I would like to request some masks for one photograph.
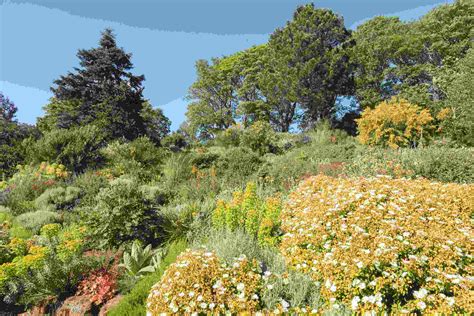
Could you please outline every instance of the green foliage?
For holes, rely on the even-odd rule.
[[[17,165],[23,164],[26,157],[26,146],[22,145],[24,140],[30,138],[33,140],[39,136],[38,130],[34,127],[29,125],[0,119],[0,178],[4,178],[12,176],[16,170]]]
[[[258,197],[255,183],[248,183],[244,192],[234,192],[233,199],[228,203],[220,199],[212,215],[212,222],[213,226],[219,229],[228,229],[233,230],[243,228],[247,234],[256,238],[263,244],[269,244],[273,245],[277,244],[279,235],[279,228],[280,222],[279,215],[281,211],[281,202],[279,198],[268,198],[264,200]]]
[[[142,278],[131,291],[130,293],[126,294],[116,307],[109,311],[108,315],[112,316],[127,315],[132,316],[145,314],[146,310],[146,299],[148,296],[151,288],[155,283],[159,281],[163,273],[169,265],[175,261],[177,256],[186,248],[186,243],[183,241],[178,241],[171,244],[168,249],[166,256],[163,259],[158,269],[154,272]]]
[[[103,130],[107,139],[116,139],[123,138],[132,140],[139,136],[146,134],[148,128],[156,137],[155,128],[160,129],[154,122],[158,117],[158,112],[154,113],[149,109],[143,114],[145,100],[142,95],[143,88],[142,83],[144,76],[135,76],[130,71],[133,67],[130,54],[118,47],[112,30],[106,29],[102,34],[99,47],[87,50],[79,50],[77,56],[80,61],[80,67],[54,81],[55,85],[52,89],[54,96],[50,105],[45,106],[46,115],[43,120],[49,129],[60,128],[68,129],[75,126],[84,126],[92,123]],[[148,120],[148,126],[144,120]]]
[[[20,215],[15,218],[15,222],[21,226],[27,229],[35,234],[37,234],[44,225],[61,221],[61,218],[59,214],[55,212],[44,210],[37,211],[25,213]]]
[[[471,87],[474,86],[474,48],[471,48],[466,54],[464,58],[458,60],[453,67],[445,67],[437,79],[437,83],[441,86],[447,98],[439,106],[449,110],[447,117],[440,123],[441,134],[464,146],[474,146],[474,93]]]
[[[137,177],[142,180],[148,181],[159,175],[159,168],[164,155],[163,151],[159,148],[147,137],[140,137],[131,142],[123,143],[116,141],[111,143],[101,151],[102,154],[106,159],[108,167],[112,170],[113,174],[118,175],[129,174]]]
[[[83,220],[85,224],[89,229],[90,236],[96,245],[103,248],[118,246],[127,241],[138,240],[147,243],[158,243],[160,234],[160,219],[155,209],[157,195],[152,199],[148,196],[136,182],[127,178],[121,177],[111,182],[109,186],[100,190],[95,200],[96,205],[92,209],[86,208],[83,212]]]
[[[356,96],[363,107],[372,107],[384,100],[388,100],[392,97],[398,95],[413,103],[426,107],[432,105],[442,94],[434,79],[441,65],[446,65],[450,67],[457,58],[462,58],[471,45],[472,34],[470,28],[464,25],[471,25],[474,11],[474,6],[471,1],[458,0],[451,4],[443,5],[436,8],[417,21],[407,23],[401,22],[397,17],[376,17],[359,26],[352,36],[356,43],[352,50],[351,57],[357,66],[354,76],[356,87]]]
[[[244,130],[240,141],[242,146],[246,146],[253,150],[261,155],[268,153],[274,153],[278,151],[276,144],[277,138],[276,134],[271,127],[269,123],[258,121],[250,126],[250,127]]]
[[[28,151],[28,161],[35,163],[46,161],[53,163],[59,163],[64,165],[70,170],[77,172],[83,172],[86,168],[90,168],[98,165],[103,160],[98,150],[105,145],[105,140],[104,135],[99,127],[92,125],[87,125],[82,127],[76,127],[68,129],[55,129],[48,132],[39,140],[30,147]]]
[[[285,27],[274,31],[271,36],[268,45],[272,48],[277,60],[281,61],[284,72],[280,75],[287,77],[279,80],[285,80],[289,77],[295,83],[279,85],[291,90],[295,89],[292,93],[304,112],[301,125],[306,126],[311,126],[322,118],[329,118],[334,108],[337,95],[349,95],[352,89],[351,67],[347,54],[347,48],[351,46],[350,35],[349,31],[345,28],[343,19],[330,10],[315,8],[314,4],[308,4],[297,7],[292,20],[287,23]]]
[[[133,278],[138,279],[150,273],[153,273],[160,266],[163,256],[166,255],[163,248],[152,250],[152,244],[143,247],[139,241],[134,241],[131,246],[130,252],[126,251],[123,254],[123,261],[120,266],[124,267],[127,275]]]
[[[63,181],[69,177],[69,173],[64,169],[66,168],[62,165],[42,163],[38,166],[31,165],[25,166],[19,166],[18,171],[6,183],[7,187],[4,193],[6,197],[5,205],[9,207],[14,215],[30,212],[35,210],[34,204],[34,200],[49,188],[62,184]]]
[[[94,205],[95,197],[99,192],[101,188],[107,187],[109,182],[106,176],[99,171],[88,171],[84,173],[76,176],[73,180],[71,185],[80,189],[82,193],[79,205],[80,207],[90,206]]]
[[[81,193],[81,189],[73,186],[67,186],[66,188],[62,187],[59,187],[48,189],[39,196],[35,201],[35,206],[37,210],[48,211],[52,212],[62,210],[71,210],[75,205],[75,203]]]
[[[474,151],[470,148],[451,148],[430,146],[425,148],[392,150],[372,149],[363,150],[354,160],[353,164],[347,165],[346,172],[351,175],[362,176],[372,176],[378,174],[385,174],[397,177],[403,176],[414,177],[421,176],[429,179],[447,182],[470,183],[474,182],[474,170],[472,162],[474,158]]]
[[[217,173],[229,187],[243,186],[258,169],[262,162],[261,157],[250,149],[245,147],[231,147],[228,149],[223,151],[221,156],[216,163],[216,169]]]

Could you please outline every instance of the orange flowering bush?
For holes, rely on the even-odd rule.
[[[356,120],[358,125],[359,137],[359,141],[363,144],[388,146],[392,148],[405,147],[422,142],[428,138],[433,130],[434,126],[432,126],[433,118],[428,109],[423,109],[416,105],[412,105],[405,100],[393,98],[389,101],[385,101],[381,103],[373,109],[368,108],[363,111],[360,119]]]
[[[279,222],[279,218],[281,210],[281,202],[279,198],[275,197],[268,198],[264,200],[258,197],[255,183],[248,183],[244,192],[239,191],[234,193],[233,199],[228,203],[222,200],[217,201],[217,206],[212,216],[212,222],[215,227],[233,229],[240,228],[244,228],[247,233],[258,238],[261,243],[268,244],[276,244],[278,239]]]
[[[355,312],[386,311],[397,313],[468,313],[474,310],[474,269],[472,241],[474,237],[471,217],[474,210],[474,185],[445,184],[424,180],[394,179],[384,176],[366,179],[334,178],[320,175],[306,180],[292,194],[282,214],[282,228],[285,232],[280,248],[289,265],[295,269],[309,274],[321,284],[321,292],[327,307],[337,308],[344,304]]]
[[[194,313],[211,314],[240,313],[244,312],[253,313],[261,309],[260,294],[263,283],[257,262],[248,260],[245,256],[238,258],[232,264],[228,265],[221,261],[214,252],[207,252],[203,250],[187,250],[178,257],[177,261],[166,270],[160,282],[153,286],[147,301],[147,309],[151,315],[159,315],[163,313],[176,314],[189,314]]]

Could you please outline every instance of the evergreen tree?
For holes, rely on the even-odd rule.
[[[55,85],[51,89],[54,94],[52,102],[45,107],[46,114],[44,118],[40,119],[39,124],[43,129],[50,130],[56,128],[69,128],[73,126],[83,126],[89,124],[94,124],[103,130],[108,138],[124,138],[130,140],[146,134],[147,130],[153,129],[149,125],[157,122],[146,122],[146,117],[151,116],[142,114],[145,101],[142,94],[143,88],[142,83],[144,79],[144,75],[136,76],[129,71],[134,67],[131,61],[131,54],[118,47],[114,35],[110,29],[106,29],[103,33],[98,47],[87,50],[79,50],[77,55],[80,61],[80,67],[54,81]],[[165,124],[169,127],[169,120]],[[156,119],[156,115],[152,117]]]

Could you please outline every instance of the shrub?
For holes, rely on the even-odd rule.
[[[147,181],[159,175],[159,167],[162,162],[164,154],[160,148],[156,147],[152,141],[146,137],[140,137],[131,142],[125,143],[117,141],[111,143],[106,147],[101,150],[102,155],[105,157],[108,165],[111,169],[113,174],[117,176],[125,174],[130,174],[136,176],[142,180]]]
[[[416,177],[421,176],[429,179],[447,182],[470,183],[474,182],[474,167],[472,163],[474,156],[474,151],[470,148],[447,148],[430,146],[425,148],[392,150],[370,149],[360,152],[353,162],[345,167],[345,171],[350,175],[363,176],[371,176],[379,174],[383,174],[398,177]]]
[[[82,257],[82,252],[84,248],[84,231],[82,227],[73,226],[54,234],[53,238],[36,238],[27,241],[13,238],[8,247],[18,255],[11,262],[0,264],[0,296],[11,309],[16,304],[28,305],[53,301],[64,294],[72,294],[78,281],[84,272],[96,263]],[[26,250],[23,248],[26,243]]]
[[[58,213],[49,211],[43,211],[42,210],[38,211],[25,213],[20,215],[15,218],[15,222],[21,226],[29,230],[35,234],[37,234],[44,225],[52,223],[58,222],[62,219]]]
[[[100,305],[105,302],[111,299],[115,294],[117,290],[117,275],[113,272],[109,271],[104,268],[101,268],[96,270],[92,271],[79,283],[76,295],[81,295],[88,296],[91,302],[96,305]]]
[[[228,229],[233,230],[242,227],[248,234],[257,238],[261,243],[270,244],[276,244],[278,240],[279,227],[280,221],[279,217],[281,210],[281,203],[280,199],[274,197],[263,200],[257,196],[256,187],[255,183],[248,183],[244,192],[235,192],[232,200],[228,203],[220,199],[212,215],[212,222],[215,227],[223,229]]]
[[[246,312],[253,313],[261,309],[259,295],[263,285],[261,279],[257,262],[251,261],[244,257],[237,258],[231,266],[221,262],[217,256],[212,252],[188,250],[179,256],[176,262],[167,269],[160,282],[153,286],[147,302],[147,309],[153,316],[162,313],[190,313],[194,312],[201,313],[233,313]]]
[[[53,163],[64,164],[68,169],[77,173],[82,172],[87,168],[97,166],[103,160],[98,150],[105,145],[105,137],[103,132],[97,127],[93,125],[88,125],[81,127],[76,127],[68,129],[55,129],[44,134],[45,135],[28,149],[27,160],[33,163],[39,163],[43,161],[47,161]]]
[[[11,209],[13,214],[16,215],[35,210],[34,209],[34,200],[46,190],[57,185],[68,178],[70,174],[63,165],[43,163],[38,166],[31,165],[18,167],[18,171],[7,183],[6,205]]]
[[[429,110],[420,108],[419,106],[413,105],[402,99],[396,99],[394,98],[389,101],[385,101],[381,103],[373,109],[368,108],[362,112],[360,119],[357,119],[359,134],[359,141],[363,144],[388,146],[392,148],[415,146],[419,144],[425,144],[433,130],[433,126],[431,124],[433,120]]]
[[[71,185],[80,189],[82,193],[80,200],[78,205],[82,207],[94,205],[96,196],[102,188],[107,187],[109,183],[109,176],[104,172],[91,170],[79,175],[73,179],[73,183]]]
[[[217,174],[228,187],[243,186],[258,169],[262,163],[262,159],[253,151],[245,147],[231,147],[223,152],[220,158],[216,163],[216,168]]]
[[[240,142],[242,146],[246,146],[253,150],[261,155],[268,153],[275,153],[279,150],[276,146],[277,140],[276,134],[272,128],[269,123],[261,121],[257,121],[248,128],[244,130],[241,136]]]
[[[163,249],[152,250],[152,246],[148,245],[144,248],[138,241],[134,241],[131,246],[130,252],[126,251],[123,254],[123,262],[119,265],[124,268],[125,268],[125,272],[131,277],[137,279],[142,277],[147,274],[152,273],[158,268],[161,262],[164,253]]]
[[[71,186],[65,187],[59,187],[48,189],[39,196],[35,201],[35,206],[38,210],[47,211],[70,210],[74,207],[78,199],[81,192],[81,189]]]
[[[185,249],[186,245],[185,241],[178,241],[171,244],[168,249],[166,255],[161,263],[159,268],[154,272],[139,280],[130,293],[126,294],[116,307],[112,308],[107,315],[114,316],[119,316],[123,315],[134,316],[140,316],[146,314],[146,300],[150,292],[151,287],[157,282],[159,281],[164,271],[169,265],[175,261],[177,256]]]
[[[464,313],[472,310],[469,279],[472,274],[470,254],[470,220],[473,210],[472,197],[474,193],[474,185],[444,184],[422,180],[396,179],[381,177],[365,179],[333,178],[321,175],[304,181],[292,195],[282,214],[282,228],[285,232],[280,248],[290,265],[298,271],[309,273],[314,279],[324,285],[321,291],[327,307],[342,303],[356,311],[424,313]]]
[[[84,209],[83,214],[83,220],[86,226],[90,228],[89,233],[92,239],[99,247],[111,247],[118,246],[127,241],[138,240],[143,242],[156,244],[159,240],[160,232],[160,219],[155,209],[155,199],[153,199],[138,185],[133,180],[122,177],[112,181],[108,187],[101,189],[95,200],[96,204],[94,208],[90,209]]]

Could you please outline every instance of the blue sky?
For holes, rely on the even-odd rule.
[[[54,80],[79,64],[76,55],[77,49],[96,47],[101,31],[107,27],[113,28],[117,36],[118,44],[133,54],[134,72],[146,76],[144,95],[155,106],[161,107],[173,123],[172,128],[176,129],[183,120],[187,102],[183,98],[195,78],[194,64],[196,60],[226,55],[267,41],[269,33],[289,20],[296,6],[308,1],[286,0],[203,0],[161,0],[157,1],[147,0],[0,0],[0,90],[18,105],[18,118],[20,122],[34,123],[51,95],[49,88]],[[357,0],[316,1],[317,6],[331,8],[343,16],[348,27],[354,28],[363,21],[377,15],[396,15],[405,20],[415,19],[439,4],[453,1],[427,0],[414,1],[402,0],[397,1]]]

